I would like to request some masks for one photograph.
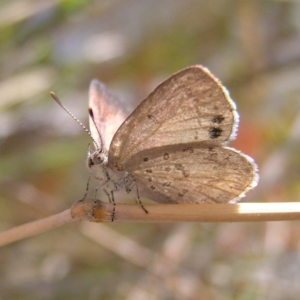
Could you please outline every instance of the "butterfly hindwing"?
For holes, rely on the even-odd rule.
[[[161,203],[225,203],[231,201],[235,201],[244,196],[244,192],[254,187],[257,181],[257,176],[256,167],[252,159],[234,149],[227,147],[215,147],[207,145],[200,147],[195,144],[183,144],[175,146],[169,146],[142,151],[129,159],[125,166],[126,170],[137,180],[138,187],[140,191],[140,195]]]

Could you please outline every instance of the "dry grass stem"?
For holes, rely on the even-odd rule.
[[[70,208],[60,213],[35,221],[22,225],[15,227],[4,232],[0,233],[0,246],[6,245],[11,243],[31,236],[36,235],[49,230],[63,225],[71,222],[76,221],[71,217]]]
[[[277,221],[300,220],[300,202],[291,202],[287,203],[251,203],[229,204],[177,204],[173,205],[169,204],[158,204],[144,205],[149,212],[147,215],[140,205],[124,204],[117,204],[115,208],[114,221],[118,223],[131,222],[137,223],[142,222],[240,222],[267,221]],[[92,222],[111,222],[114,206],[99,200],[86,200],[76,202],[71,208],[60,213],[40,220],[31,222],[11,229],[0,234],[0,246],[6,245],[19,240],[38,234],[74,221],[85,220]]]
[[[114,222],[242,222],[267,221],[300,220],[300,202],[290,203],[251,203],[229,204],[158,204],[144,205],[149,212],[147,215],[139,205],[123,204],[117,204],[115,209]],[[72,206],[71,213],[73,218],[83,220],[88,220],[92,222],[111,222],[112,215],[114,206],[103,202],[99,200],[86,200],[83,202],[79,201]]]

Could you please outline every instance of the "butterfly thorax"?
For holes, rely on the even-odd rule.
[[[107,151],[103,150],[97,150],[97,149],[92,152],[88,151],[87,162],[87,166],[89,170],[93,173],[94,177],[100,181],[100,185],[104,183],[104,187],[109,190],[113,190],[117,191],[123,188],[127,189],[132,184],[133,178],[126,172],[122,171],[116,172],[111,169],[108,164],[108,156]]]

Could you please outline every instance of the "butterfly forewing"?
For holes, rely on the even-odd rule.
[[[199,147],[194,144],[182,144],[175,146],[166,146],[149,150],[145,150],[132,156],[125,165],[126,170],[137,180],[141,196],[163,203],[199,203],[203,202],[212,203],[223,203],[238,199],[244,195],[244,192],[256,185],[255,173],[254,172],[255,166],[251,158],[242,154],[234,149],[226,147],[217,147],[202,145],[205,147]]]
[[[91,81],[89,92],[89,106],[93,112],[95,122],[97,126],[96,128],[94,123],[90,116],[89,123],[90,129],[92,136],[96,141],[99,147],[104,147],[104,149],[108,150],[113,136],[119,127],[129,114],[130,112],[130,107],[124,103],[108,89],[106,87],[104,84],[95,79]],[[100,131],[104,145],[101,145],[99,134],[97,130],[98,128]]]
[[[212,145],[220,145],[234,137],[238,118],[234,104],[229,97],[228,94],[217,79],[206,69],[201,66],[194,66],[183,70],[174,75],[160,85],[143,101],[127,119],[118,130],[113,138],[109,152],[109,164],[114,168],[127,170],[123,167],[129,165],[127,161],[131,161],[131,157],[140,152],[149,149],[186,143],[199,143],[210,141]]]

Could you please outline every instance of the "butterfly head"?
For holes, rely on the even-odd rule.
[[[88,152],[87,159],[87,164],[88,168],[92,170],[94,168],[98,166],[101,166],[106,164],[108,160],[108,156],[107,152],[103,149],[97,149],[91,152],[89,148]]]

